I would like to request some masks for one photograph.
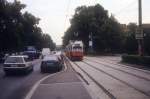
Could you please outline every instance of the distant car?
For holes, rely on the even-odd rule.
[[[39,58],[40,54],[37,49],[33,46],[26,46],[26,47],[23,52],[22,54],[25,55],[29,56],[29,60],[30,58],[31,60]]]
[[[3,68],[3,69],[6,74],[8,74],[12,72],[17,72],[15,73],[19,72],[23,72],[27,73],[28,71],[32,71],[33,69],[33,65],[31,61],[29,60],[28,56],[21,55],[17,55],[15,56],[8,56],[4,63]]]
[[[24,50],[23,55],[27,55],[28,56],[30,60],[36,59],[41,55],[35,51],[25,51]]]
[[[63,66],[63,65],[60,61],[58,57],[55,55],[48,55],[44,57],[41,63],[41,72],[56,72],[61,70]]]

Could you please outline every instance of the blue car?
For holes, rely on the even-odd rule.
[[[42,73],[49,72],[57,72],[61,70],[63,66],[63,65],[60,59],[55,55],[48,55],[44,57],[41,63],[41,71]]]

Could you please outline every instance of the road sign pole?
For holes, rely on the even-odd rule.
[[[89,50],[92,54],[93,52],[93,38],[92,31],[90,35],[89,33]]]

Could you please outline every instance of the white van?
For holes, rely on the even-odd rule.
[[[42,51],[42,57],[43,57],[50,54],[51,52],[50,48],[43,48]]]

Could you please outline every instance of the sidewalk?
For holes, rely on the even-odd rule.
[[[83,84],[80,79],[79,79],[77,75],[69,65],[67,68],[67,70],[63,71],[62,72],[57,74],[53,76],[51,76],[47,78],[39,84],[35,91],[31,97],[30,99],[91,99],[90,95],[89,94],[83,85]]]

